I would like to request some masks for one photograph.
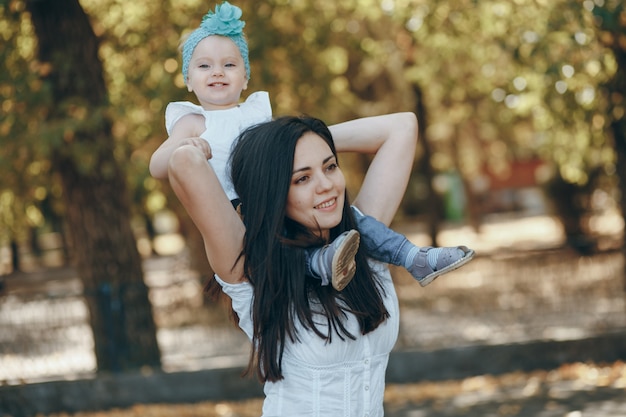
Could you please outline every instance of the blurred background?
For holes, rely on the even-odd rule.
[[[423,352],[472,346],[501,346],[542,341],[579,341],[604,335],[623,335],[626,322],[623,226],[626,202],[626,7],[621,0],[239,0],[249,42],[252,75],[246,95],[257,90],[269,91],[275,115],[310,114],[332,124],[359,117],[402,111],[416,112],[420,125],[420,139],[411,181],[393,226],[419,245],[469,245],[477,251],[477,260],[422,290],[404,271],[393,269],[404,313],[397,352]],[[18,416],[8,397],[14,387],[135,372],[185,372],[244,365],[248,354],[246,338],[229,323],[224,306],[207,303],[201,288],[212,275],[198,233],[167,184],[150,177],[147,167],[152,152],[165,140],[164,111],[168,101],[196,100],[184,87],[178,46],[181,35],[197,27],[203,15],[217,3],[198,0],[127,2],[116,0],[0,0],[0,234],[0,407]],[[350,190],[356,190],[369,160],[364,155],[341,155]],[[81,407],[67,403],[40,409],[51,411],[75,410]],[[508,362],[505,371],[528,368],[522,363]],[[444,372],[412,377],[442,379]]]

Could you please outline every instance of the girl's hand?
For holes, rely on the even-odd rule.
[[[210,145],[207,141],[199,137],[191,137],[185,139],[181,141],[180,146],[189,145],[193,146],[201,151],[207,160],[212,158],[212,154]]]

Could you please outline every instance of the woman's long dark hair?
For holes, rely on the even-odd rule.
[[[242,133],[232,152],[231,165],[233,183],[242,203],[241,212],[246,229],[242,254],[245,258],[244,267],[246,277],[254,288],[253,315],[253,347],[247,372],[254,370],[262,381],[276,381],[283,378],[281,365],[285,343],[299,341],[296,325],[297,321],[331,344],[333,337],[354,339],[356,335],[351,334],[344,325],[347,313],[354,314],[359,323],[361,333],[365,334],[377,328],[389,315],[383,303],[383,289],[367,263],[365,249],[358,249],[356,274],[350,284],[341,292],[335,291],[332,286],[321,286],[320,280],[305,276],[304,246],[325,244],[305,227],[286,217],[286,203],[291,182],[296,144],[305,133],[312,132],[320,136],[329,146],[336,157],[336,151],[330,131],[322,121],[308,117],[283,117],[272,121],[254,126]],[[330,230],[331,241],[344,231],[357,228],[346,196],[342,219],[339,225]],[[329,329],[315,325],[322,319]]]

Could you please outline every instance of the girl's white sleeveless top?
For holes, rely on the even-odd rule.
[[[206,129],[200,136],[209,143],[212,153],[212,157],[209,161],[215,172],[225,192],[230,200],[237,198],[232,182],[228,163],[232,147],[241,132],[254,125],[271,120],[272,112],[268,92],[260,91],[252,94],[241,104],[233,108],[222,110],[205,110],[200,106],[190,102],[172,102],[166,107],[165,120],[167,133],[170,134],[173,127],[180,118],[188,114],[199,114],[204,116]]]

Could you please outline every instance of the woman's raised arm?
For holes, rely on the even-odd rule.
[[[407,112],[363,118],[330,126],[338,152],[357,152],[375,154],[356,199],[353,202],[362,212],[375,218],[387,225],[391,223],[404,194],[406,189],[412,168],[415,154],[418,133],[416,116],[412,113]]]
[[[168,164],[169,179],[175,193],[198,228],[202,235],[208,260],[214,271],[223,280],[230,283],[236,283],[243,280],[243,257],[235,264],[242,249],[245,227],[223,190],[213,170],[202,151],[193,145],[184,145],[173,151]]]

